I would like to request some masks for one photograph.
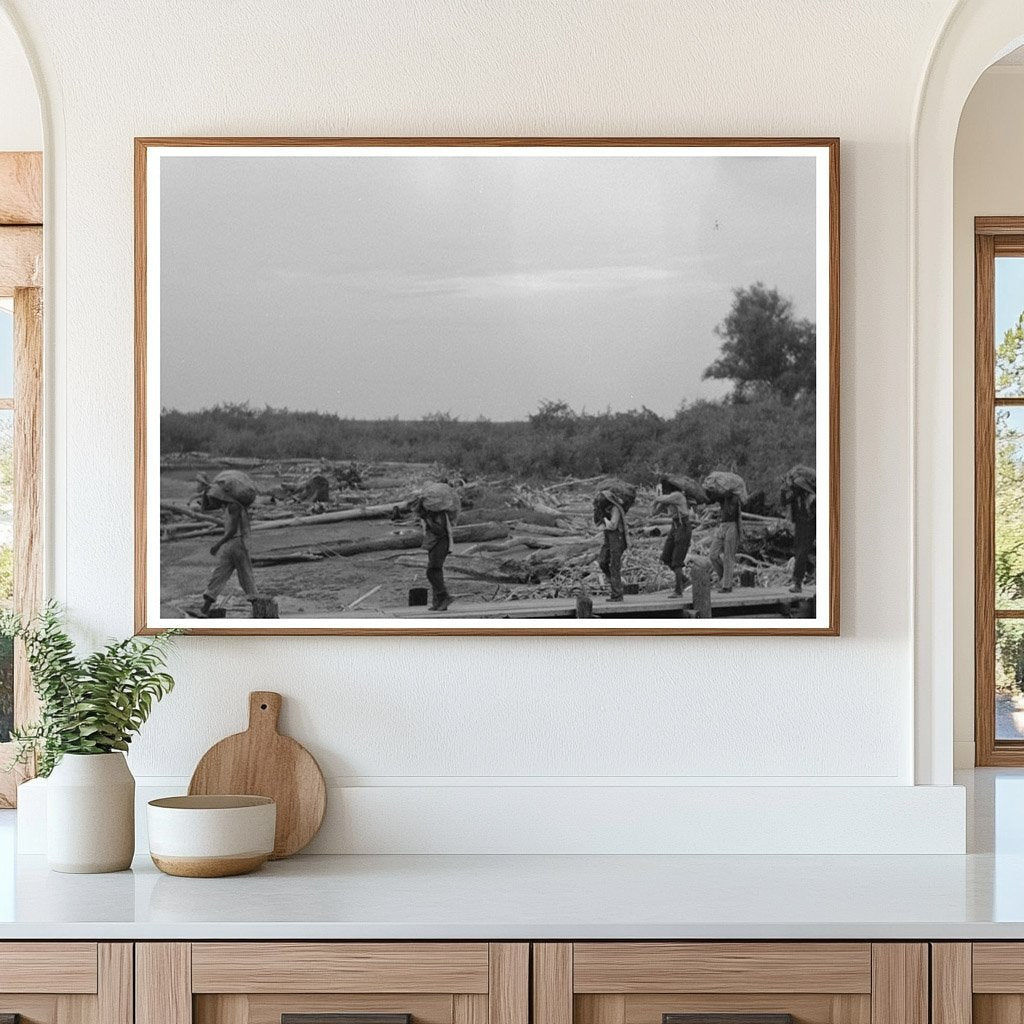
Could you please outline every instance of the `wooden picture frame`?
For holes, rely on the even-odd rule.
[[[148,138],[135,139],[136,500],[135,505],[136,631],[145,635],[173,625],[200,634],[271,635],[770,635],[835,636],[839,634],[840,590],[839,497],[839,140],[834,138],[239,138]],[[383,604],[371,610],[373,589],[356,597],[354,589],[338,600],[340,611],[333,617],[306,618],[277,608],[276,594],[250,593],[249,602],[261,618],[244,617],[238,597],[227,600],[228,618],[191,617],[218,609],[217,604],[185,607],[183,599],[161,591],[159,415],[166,400],[160,388],[161,329],[168,306],[155,295],[161,245],[170,246],[164,224],[175,201],[167,197],[166,161],[181,157],[194,160],[201,183],[205,157],[234,157],[240,174],[250,173],[244,160],[314,156],[318,158],[363,157],[373,154],[389,159],[481,155],[509,158],[604,156],[626,167],[626,160],[714,157],[724,162],[747,156],[759,161],[809,159],[813,168],[812,211],[814,319],[799,321],[810,330],[815,357],[813,403],[814,466],[822,480],[815,493],[819,514],[812,540],[821,558],[810,594],[786,596],[786,587],[758,584],[760,568],[751,572],[753,594],[706,595],[711,571],[691,560],[686,571],[695,581],[676,606],[644,593],[620,609],[592,603],[586,581],[582,586],[582,600],[554,599],[531,618],[525,618],[527,602],[483,609],[483,600],[467,600],[437,614]],[[197,545],[188,585],[178,589],[199,596],[197,566],[205,557]],[[754,237],[756,224],[726,224],[739,237]],[[726,203],[707,230],[717,232],[731,210]],[[754,282],[743,278],[729,285],[735,295]],[[289,301],[303,301],[302,280]],[[732,466],[707,464],[702,470],[731,470]],[[189,514],[168,505],[167,515]],[[773,578],[791,570],[782,562]],[[742,617],[721,617],[739,607]],[[435,201],[428,188],[423,203]],[[205,222],[198,212],[189,223]],[[436,161],[430,171],[443,175]],[[418,563],[422,556],[400,556]],[[316,544],[316,557],[327,557]]]

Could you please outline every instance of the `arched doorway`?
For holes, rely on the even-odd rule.
[[[1024,9],[1017,0],[962,0],[944,25],[922,83],[911,147],[912,212],[910,226],[915,397],[914,401],[915,601],[916,781],[922,784],[947,784],[952,782],[955,651],[965,642],[973,644],[973,622],[958,621],[954,613],[954,589],[974,586],[953,571],[965,544],[973,546],[973,533],[957,529],[955,513],[953,398],[954,364],[954,238],[953,215],[954,153],[959,119],[972,89],[983,72],[1002,55],[1024,42]],[[958,685],[973,685],[973,680],[956,679]]]

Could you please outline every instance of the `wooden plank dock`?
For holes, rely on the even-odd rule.
[[[354,610],[345,616],[354,618],[453,619],[539,619],[576,617],[576,602],[574,598],[533,599],[495,602],[460,601],[456,595],[448,611],[435,612],[424,606],[408,607],[388,607],[378,610]],[[799,618],[813,617],[815,593],[814,587],[807,588],[800,594],[793,594],[786,587],[766,588],[736,588],[730,593],[712,592],[712,618],[766,615]],[[608,603],[603,595],[594,597],[593,612],[595,618],[684,618],[692,614],[692,596],[688,587],[681,598],[672,598],[669,591],[625,596],[623,602]]]

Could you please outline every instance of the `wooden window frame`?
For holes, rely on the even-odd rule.
[[[977,766],[1024,766],[1024,741],[995,739],[995,632],[997,619],[1024,620],[1024,610],[996,610],[995,603],[995,416],[998,408],[1024,407],[1024,398],[997,398],[995,394],[995,258],[1002,256],[1024,257],[1024,216],[1009,217],[976,217],[975,222],[975,745]]]
[[[42,470],[43,362],[43,302],[42,153],[5,152],[0,154],[0,297],[13,298],[14,340],[13,365],[14,375],[13,396],[0,396],[0,409],[14,410],[14,557],[13,608],[26,618],[40,610],[43,595]],[[21,726],[37,718],[38,706],[21,644],[15,649],[14,694],[14,723]],[[0,807],[15,807],[18,784],[35,773],[31,764],[12,772],[3,771],[15,755],[14,743],[0,743]]]

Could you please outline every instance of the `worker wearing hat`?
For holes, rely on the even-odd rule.
[[[226,511],[224,532],[210,549],[210,554],[218,559],[203,594],[203,605],[195,612],[201,617],[208,617],[218,597],[233,575],[237,573],[238,581],[247,598],[251,600],[259,595],[249,549],[251,526],[248,509],[228,492],[221,484],[215,481],[207,487],[204,497],[218,507],[224,507]]]
[[[685,580],[684,566],[692,538],[692,528],[687,500],[682,491],[667,483],[665,488],[672,487],[668,492],[655,497],[652,507],[652,512],[656,512],[660,507],[670,511],[671,517],[670,529],[663,546],[660,559],[674,574],[675,586],[671,597],[682,597]]]

